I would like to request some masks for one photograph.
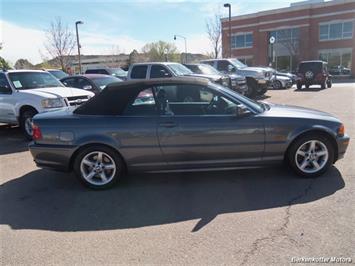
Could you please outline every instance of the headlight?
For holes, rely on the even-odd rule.
[[[231,80],[231,84],[233,87],[237,85],[237,81],[235,80]]]
[[[256,73],[255,77],[261,79],[265,78],[265,73],[263,72],[259,72],[257,73]]]
[[[43,99],[41,102],[43,108],[56,108],[63,107],[64,105],[63,101],[59,98],[53,98],[51,99]]]

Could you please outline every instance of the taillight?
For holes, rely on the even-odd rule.
[[[38,140],[42,138],[42,134],[40,129],[37,125],[33,124],[32,125],[32,136],[33,140]]]

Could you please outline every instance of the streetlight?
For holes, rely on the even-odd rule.
[[[174,40],[178,39],[176,38],[178,37],[183,38],[185,43],[185,65],[187,62],[187,46],[186,37],[185,37],[181,35],[174,35]]]
[[[83,24],[83,22],[81,21],[77,21],[75,22],[76,30],[77,45],[78,51],[78,56],[79,70],[79,74],[81,74],[81,59],[80,50],[81,46],[79,42],[78,26],[78,24]]]
[[[231,48],[232,44],[231,46],[232,42],[231,29],[231,4],[227,3],[223,5],[225,6],[224,7],[229,9],[229,55],[230,59],[232,56],[232,46]]]

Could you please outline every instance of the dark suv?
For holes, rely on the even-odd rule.
[[[297,89],[301,90],[303,85],[305,85],[306,89],[308,89],[310,85],[320,85],[322,89],[329,88],[331,88],[332,84],[332,76],[329,74],[327,66],[327,62],[322,61],[318,60],[313,60],[315,61],[303,61],[299,64],[297,74],[299,78],[297,81]]]

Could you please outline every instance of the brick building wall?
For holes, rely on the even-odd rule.
[[[334,0],[332,1],[299,5],[251,14],[232,17],[231,25],[232,29],[232,56],[241,59],[251,65],[268,65],[271,61],[274,67],[281,66],[287,66],[288,63],[291,70],[295,70],[295,61],[322,59],[328,61],[330,66],[340,64],[351,69],[352,75],[355,76],[355,0]],[[291,54],[292,59],[287,58],[288,49],[282,48],[282,44],[274,45],[276,58],[272,56],[269,40],[270,36],[281,33],[291,31],[293,28],[295,32],[294,35],[298,37],[297,53]],[[229,57],[229,23],[228,18],[222,18],[222,53],[224,57]],[[342,24],[342,37],[330,40],[320,39],[320,26],[322,25],[322,36],[324,36],[325,28],[329,30],[328,36],[335,36],[339,35],[336,31]],[[242,35],[252,35],[253,42],[252,46],[242,47]],[[349,28],[351,24],[352,30],[351,37],[349,34]],[[279,53],[283,54],[278,56]]]

